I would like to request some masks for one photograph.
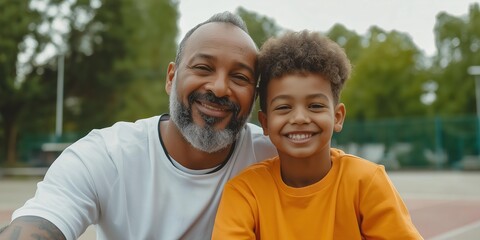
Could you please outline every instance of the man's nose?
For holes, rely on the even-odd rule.
[[[231,94],[231,90],[229,84],[229,77],[225,74],[218,74],[213,80],[206,85],[206,89],[211,92],[217,97],[221,97],[230,96]]]

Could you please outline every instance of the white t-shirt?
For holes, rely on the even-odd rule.
[[[159,131],[159,116],[141,120],[134,123],[120,122],[108,128],[93,131],[66,149],[51,166],[43,181],[39,183],[35,196],[26,202],[24,206],[14,212],[12,219],[27,215],[45,218],[58,227],[68,239],[77,239],[91,223],[96,225],[97,239],[210,239],[214,220],[221,192],[226,181],[251,164],[276,155],[276,150],[258,126],[248,123],[241,133],[229,160],[221,169],[212,173],[204,174],[190,174],[175,167],[167,157],[160,140]]]

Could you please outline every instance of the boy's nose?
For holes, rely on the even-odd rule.
[[[311,120],[307,112],[303,109],[296,108],[292,113],[292,117],[290,119],[290,123],[293,124],[301,124],[310,123],[311,121]]]

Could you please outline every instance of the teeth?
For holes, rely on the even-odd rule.
[[[289,138],[293,140],[303,140],[311,137],[312,136],[311,132],[310,134],[289,134],[288,137]]]
[[[213,106],[205,104],[206,103],[201,103],[202,106],[209,109],[217,111],[225,111],[225,109],[213,107]]]

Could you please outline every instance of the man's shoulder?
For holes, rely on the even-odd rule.
[[[252,123],[247,123],[245,126],[245,133],[247,136],[252,138],[254,142],[260,142],[260,144],[264,144],[271,145],[271,143],[269,137],[263,134],[263,129],[257,125]]]
[[[93,130],[92,133],[96,133],[101,135],[106,138],[113,139],[121,139],[125,138],[130,140],[136,137],[140,137],[142,138],[146,136],[145,134],[151,131],[156,131],[158,126],[159,116],[155,116],[149,118],[141,119],[134,122],[122,121],[117,122],[111,126],[106,128],[98,129]]]
[[[252,148],[255,154],[256,162],[278,155],[276,149],[269,139],[269,137],[263,134],[263,130],[259,126],[252,123],[247,123],[245,127],[245,136],[243,140],[249,139],[250,145],[246,145]]]
[[[137,149],[135,146],[142,149],[146,146],[148,141],[153,141],[158,134],[156,131],[159,118],[158,116],[139,120],[133,122],[125,122],[123,121],[117,122],[111,126],[99,129],[95,129],[79,140],[70,146],[74,149],[96,149],[97,152],[102,149],[110,154],[116,152],[126,152],[122,150],[128,149],[131,150]]]
[[[153,117],[141,119],[134,121],[135,122],[121,121],[117,122],[110,127],[108,127],[101,130],[106,130],[117,131],[122,132],[126,130],[135,131],[142,131],[149,128],[153,127],[158,126],[158,123],[160,116],[155,116]]]
[[[246,129],[252,134],[254,134],[263,135],[263,131],[261,127],[253,123],[250,123],[250,122],[246,124]]]

